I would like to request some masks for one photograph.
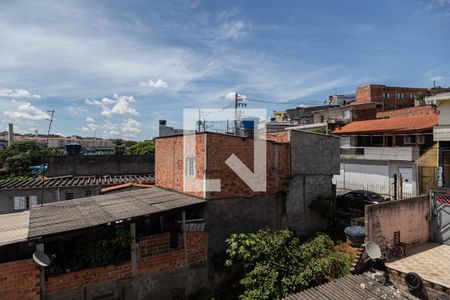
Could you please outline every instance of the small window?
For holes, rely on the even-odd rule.
[[[385,92],[384,94],[384,98],[387,99],[390,97],[389,93]]]
[[[351,110],[345,110],[343,115],[344,119],[350,119],[351,117]]]
[[[27,200],[25,196],[15,196],[14,199],[14,210],[22,210],[27,208]]]
[[[92,196],[92,191],[91,190],[87,190],[86,192],[85,190],[85,197],[89,197]]]
[[[425,143],[425,139],[423,135],[417,135],[419,136],[414,135],[410,135],[408,136],[404,136],[404,144],[413,145],[415,145],[417,141],[417,144],[423,144]]]
[[[65,196],[65,200],[70,200],[74,199],[74,193],[66,193]]]
[[[187,157],[189,158],[186,158],[186,166],[185,164],[186,172],[186,176],[195,176],[195,158],[191,157]]]

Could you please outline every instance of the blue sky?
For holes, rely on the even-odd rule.
[[[182,126],[182,108],[228,108],[232,102],[224,96],[235,90],[249,98],[279,103],[264,103],[248,102],[248,108],[267,108],[269,112],[303,104],[307,105],[320,104],[332,93],[353,93],[356,86],[371,83],[405,86],[429,87],[434,79],[442,86],[450,86],[450,0],[310,1],[143,1],[35,1],[1,0],[0,7],[0,125],[4,129],[12,121],[20,132],[46,131],[47,110],[55,110],[54,133],[104,137],[143,139],[155,136],[159,119],[167,119],[170,125]]]

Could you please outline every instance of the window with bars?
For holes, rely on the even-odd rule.
[[[92,191],[91,190],[87,190],[86,192],[85,190],[85,197],[89,197],[92,196]]]
[[[33,195],[31,196],[14,196],[14,210],[24,210],[38,205],[37,200],[37,196]]]
[[[185,172],[186,176],[195,176],[195,158],[191,157],[187,157],[186,160],[185,168],[186,168]]]
[[[70,200],[74,199],[74,193],[72,192],[70,193],[66,193],[65,196],[65,200]]]

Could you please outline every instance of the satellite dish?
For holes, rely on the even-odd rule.
[[[381,258],[381,254],[382,256],[381,250],[377,243],[376,243],[372,241],[368,241],[366,245],[366,251],[368,255],[372,260],[379,259]]]
[[[33,258],[34,262],[38,264],[39,266],[46,267],[50,265],[51,261],[51,259],[43,252],[41,251],[37,251],[33,253]]]

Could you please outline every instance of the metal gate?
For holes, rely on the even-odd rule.
[[[446,192],[431,191],[432,213],[431,231],[432,235],[432,241],[436,242],[450,245],[450,191]]]

